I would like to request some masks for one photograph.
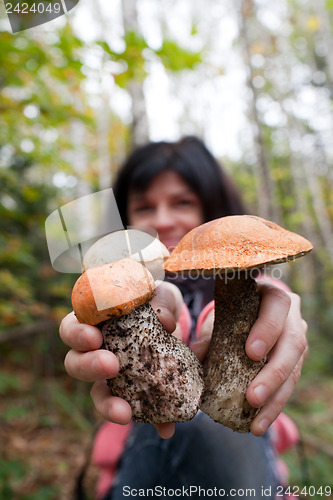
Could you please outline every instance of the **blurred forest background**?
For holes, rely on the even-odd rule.
[[[285,412],[293,417],[301,431],[301,444],[285,456],[294,486],[314,485],[317,491],[309,496],[321,499],[320,487],[333,486],[333,182],[333,72],[333,0],[225,0],[113,0],[83,0],[67,15],[40,27],[12,34],[4,10],[0,7],[0,185],[0,500],[71,499],[76,479],[89,457],[91,442],[98,420],[89,398],[89,385],[71,380],[64,372],[63,359],[67,350],[58,337],[59,321],[71,310],[70,291],[78,275],[56,273],[50,264],[45,237],[45,218],[60,206],[89,193],[109,187],[121,162],[132,147],[147,140],[174,139],[186,134],[198,134],[239,184],[250,212],[268,218],[310,239],[316,249],[305,258],[281,268],[284,280],[303,298],[303,314],[309,325],[310,352],[301,379]],[[89,498],[93,498],[95,471],[88,465],[85,486]]]

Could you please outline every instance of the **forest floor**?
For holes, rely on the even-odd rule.
[[[300,487],[299,493],[301,493],[302,487],[307,486],[304,490],[306,498],[333,498],[333,378],[315,377],[306,376],[301,378],[285,411],[296,423],[300,433],[300,441],[298,445],[282,456],[290,471],[290,484]]]
[[[75,491],[79,475],[87,463],[84,485],[87,500],[93,500],[98,472],[91,462],[91,448],[95,431],[100,421],[92,408],[89,392],[89,384],[75,382],[65,374],[62,362],[66,349],[58,345],[52,355],[53,365],[50,369],[50,358],[43,348],[37,353],[27,345],[13,351],[13,345],[1,351],[0,397],[0,500],[76,500]],[[287,462],[290,472],[290,483],[298,488],[299,498],[333,498],[333,381],[329,379],[319,379],[308,382],[306,376],[298,385],[286,412],[295,420],[301,432],[302,444],[281,457]],[[54,364],[54,352],[58,361],[58,368]]]
[[[93,409],[89,394],[89,384],[72,380],[64,371],[63,360],[67,348],[59,343],[51,351],[46,351],[43,343],[36,348],[36,341],[31,346],[29,341],[13,348],[13,345],[1,346],[0,397],[0,500],[70,500],[78,498],[75,493],[79,476],[87,464],[84,485],[87,500],[95,498],[95,486],[98,472],[91,462],[91,449],[95,432],[101,421]]]

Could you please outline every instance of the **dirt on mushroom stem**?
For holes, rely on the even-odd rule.
[[[247,270],[237,272],[234,277],[216,275],[215,286],[215,316],[213,332],[209,350],[203,366],[205,388],[200,409],[216,421],[221,423],[239,432],[248,432],[251,423],[259,410],[250,406],[245,397],[248,386],[268,360],[253,361],[246,355],[245,344],[249,333],[258,316],[260,304],[260,295],[255,281]]]
[[[179,422],[190,420],[195,416],[198,410],[203,389],[202,368],[195,354],[181,341],[165,330],[150,304],[146,303],[138,307],[128,314],[117,318],[111,318],[101,325],[101,329],[105,348],[113,352],[119,360],[120,369],[117,377],[107,380],[111,393],[124,399],[130,404],[133,413],[132,420],[136,422],[156,423]]]

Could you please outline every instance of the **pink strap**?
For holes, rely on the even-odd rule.
[[[293,420],[284,413],[281,413],[270,427],[270,432],[273,444],[278,455],[282,454],[296,445],[299,441],[300,437],[298,429]],[[279,457],[277,461],[277,470],[281,483],[285,487],[287,487],[289,483],[289,470],[285,462]],[[291,499],[296,498],[291,495],[286,495],[286,497]]]
[[[106,421],[99,429],[96,435],[92,452],[92,462],[100,469],[100,473],[96,488],[97,498],[102,498],[108,491],[113,482],[117,466],[132,426],[132,422],[126,425],[120,425]]]
[[[258,283],[262,282],[264,283],[265,282],[269,284],[271,284],[279,288],[288,292],[292,291],[291,290],[284,282],[264,274],[257,276],[256,280]]]
[[[182,341],[186,344],[188,345],[190,337],[191,325],[191,317],[188,309],[185,303],[183,303],[183,304],[180,316],[178,320],[178,323],[180,327],[182,335]]]
[[[293,420],[288,416],[284,413],[281,413],[272,424],[270,427],[272,439],[276,450],[278,454],[283,453],[291,448],[296,445],[300,438],[299,432],[297,427]]]
[[[203,308],[203,309],[200,314],[197,321],[196,332],[197,338],[199,338],[199,334],[202,326],[208,315],[214,308],[215,304],[214,300],[210,302]]]

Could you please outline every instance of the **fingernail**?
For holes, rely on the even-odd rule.
[[[253,389],[254,392],[258,402],[260,405],[260,406],[264,403],[268,396],[268,391],[266,387],[262,385],[259,385]]]
[[[261,420],[258,425],[260,429],[263,433],[267,430],[270,424],[269,420],[265,418]]]
[[[251,345],[251,347],[255,355],[261,358],[265,355],[266,351],[266,344],[261,340],[255,340]]]

